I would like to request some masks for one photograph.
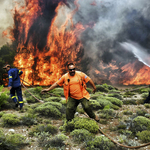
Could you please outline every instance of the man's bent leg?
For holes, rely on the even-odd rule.
[[[16,105],[16,107],[18,107],[18,103],[15,95],[15,88],[12,87],[10,91],[10,94],[12,99]]]
[[[17,96],[19,101],[20,109],[21,110],[23,106],[23,102],[22,93],[21,86],[20,86],[16,88]]]
[[[79,103],[79,101],[70,97],[68,99],[66,110],[66,117],[67,121],[71,121],[74,117],[74,115],[76,111],[76,109]]]
[[[90,104],[88,99],[84,98],[83,97],[80,101],[84,110],[88,115],[89,117],[95,119],[96,116],[95,115],[91,108]]]

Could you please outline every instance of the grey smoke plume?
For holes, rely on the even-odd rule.
[[[5,31],[7,28],[12,27],[13,27],[14,22],[13,17],[11,10],[13,9],[16,4],[16,2],[21,5],[25,2],[22,0],[0,0],[0,47],[4,45],[5,44],[7,43],[5,42],[10,42],[9,38],[3,37],[3,33],[2,35],[3,31]]]
[[[82,35],[81,39],[84,46],[85,52],[85,56],[91,57],[90,68],[92,68],[89,73],[92,75],[95,69],[101,70],[100,62],[103,62],[104,65],[108,64],[115,60],[116,64],[120,64],[120,67],[136,59],[135,57],[118,45],[120,42],[124,42],[128,40],[134,41],[147,49],[147,53],[150,54],[150,44],[148,44],[150,39],[149,33],[150,31],[150,18],[149,13],[150,5],[150,1],[146,0],[88,0],[80,0],[78,2],[80,6],[78,11],[74,17],[74,22],[80,22],[83,24],[88,24],[94,22],[95,24],[93,28],[88,28]],[[107,70],[106,74],[111,71]],[[92,5],[94,1],[96,5]],[[70,1],[70,3],[72,2],[74,1]]]

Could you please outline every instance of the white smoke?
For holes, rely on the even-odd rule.
[[[126,50],[133,53],[136,58],[138,58],[139,62],[140,61],[149,67],[150,67],[150,54],[148,54],[146,49],[141,46],[137,43],[131,41],[127,41],[129,42],[124,42],[119,44]]]
[[[16,2],[19,4],[23,4],[23,0],[0,0],[0,47],[6,43],[6,42],[10,42],[11,41],[7,38],[2,36],[3,30],[4,32],[7,28],[12,27],[13,27],[14,21],[13,19],[12,8],[13,10],[16,4]]]
[[[116,41],[118,37],[118,34],[122,32],[125,28],[127,28],[129,23],[136,21],[132,19],[132,15],[136,15],[134,16],[138,17],[138,14],[134,14],[135,12],[138,13],[145,18],[149,16],[150,1],[144,0],[93,0],[81,0],[77,2],[80,4],[79,11],[78,11],[75,17],[75,21],[77,22],[81,22],[84,24],[90,23],[88,22],[93,21],[95,22],[95,26],[93,27],[92,31],[88,32],[88,36],[84,37],[83,41],[84,40],[88,42],[84,42],[84,47],[86,51],[88,51],[89,57],[91,52],[92,54],[93,52],[94,51],[100,51],[101,44],[97,44],[102,42],[104,42],[108,40],[112,41]],[[92,47],[98,47],[95,49],[88,49]],[[96,5],[91,5],[94,1]],[[87,38],[87,39],[84,38],[88,37]],[[133,10],[133,14],[132,13]]]

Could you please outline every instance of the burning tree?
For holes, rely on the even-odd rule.
[[[81,43],[79,39],[80,34],[86,29],[82,24],[78,23],[74,25],[73,22],[72,17],[78,9],[77,1],[75,1],[76,8],[72,11],[71,11],[65,7],[70,7],[65,0],[60,0],[56,1],[56,0],[51,1],[47,0],[25,0],[25,5],[21,6],[17,5],[14,12],[14,27],[11,31],[11,35],[17,42],[17,54],[15,57],[14,65],[24,71],[24,79],[31,84],[38,85],[49,85],[59,79],[62,74],[66,71],[66,65],[68,61],[74,61],[78,64],[80,62],[84,51]],[[69,10],[66,14],[65,9]]]

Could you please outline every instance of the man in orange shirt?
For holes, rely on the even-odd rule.
[[[74,115],[76,111],[76,109],[79,103],[81,103],[84,110],[89,116],[97,121],[99,121],[99,118],[95,115],[90,106],[89,101],[90,96],[86,89],[86,84],[88,81],[93,88],[93,93],[95,93],[96,89],[96,87],[94,83],[93,82],[90,77],[89,77],[85,74],[84,73],[79,71],[75,71],[75,66],[73,63],[69,63],[68,66],[69,73],[64,74],[60,79],[47,89],[42,90],[42,92],[47,92],[57,87],[58,85],[61,86],[63,85],[64,89],[64,93],[67,103],[66,113],[66,117],[67,121],[71,121],[74,117]]]

